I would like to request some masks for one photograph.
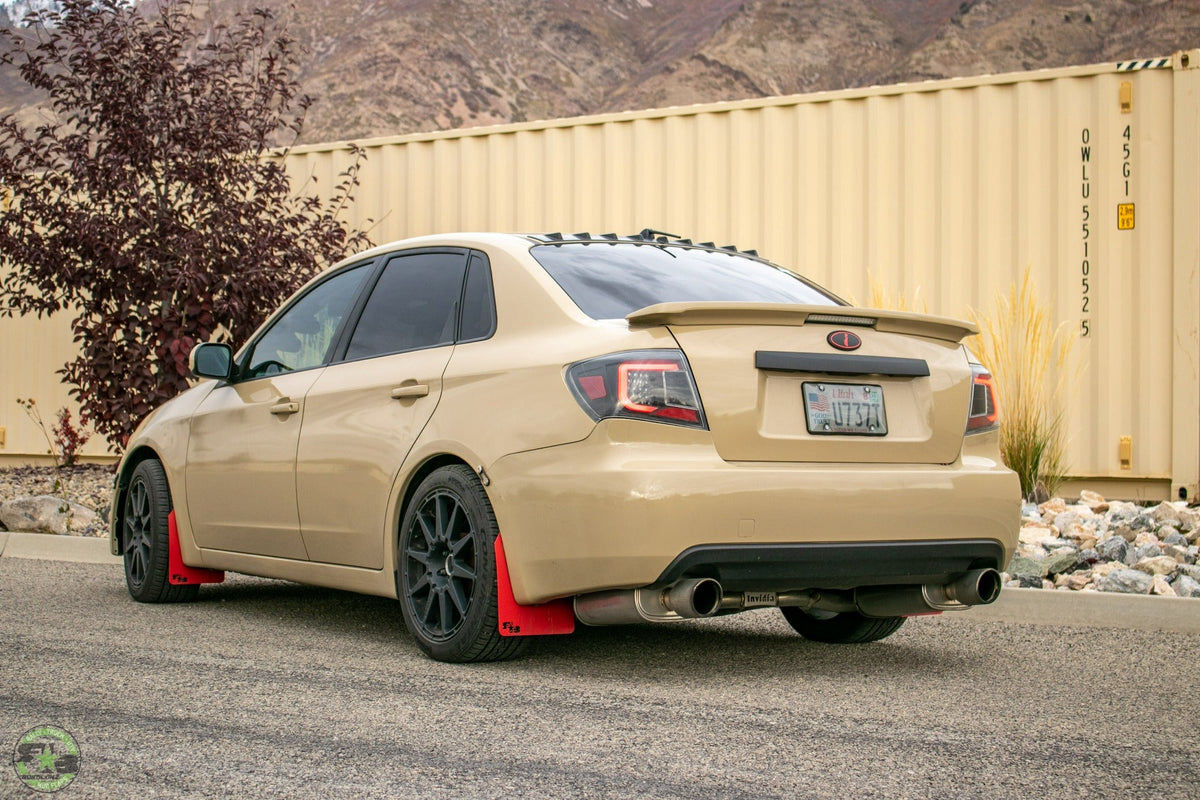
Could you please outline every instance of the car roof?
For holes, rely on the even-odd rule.
[[[491,247],[515,254],[528,251],[531,246],[577,243],[623,243],[693,248],[734,254],[769,263],[753,249],[739,249],[733,245],[718,246],[713,242],[697,242],[653,229],[647,228],[635,234],[623,235],[612,233],[592,234],[587,232],[573,233],[525,233],[457,232],[425,235],[384,243],[339,261],[333,268],[400,250],[428,247]]]

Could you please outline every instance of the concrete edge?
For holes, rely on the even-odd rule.
[[[961,617],[965,621],[1007,622],[1024,624],[1157,631],[1200,634],[1200,599],[1112,593],[1005,588],[995,603],[985,606],[977,606],[967,611],[944,613],[943,618]]]
[[[995,604],[975,607],[967,611],[944,613],[942,619],[972,622],[1001,622],[1022,624],[1160,631],[1194,634],[1200,634],[1200,600],[1194,599],[1093,592],[1076,592],[1010,588],[1003,590]],[[118,565],[121,557],[110,555],[108,536],[96,538],[36,533],[0,532],[0,557],[93,563]]]
[[[64,561],[87,563],[120,564],[121,558],[110,553],[110,542],[108,537],[87,537],[38,533],[7,532],[0,534],[0,557]]]

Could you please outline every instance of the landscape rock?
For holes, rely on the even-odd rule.
[[[1178,562],[1174,559],[1168,556],[1159,556],[1158,557],[1142,558],[1133,568],[1151,575],[1169,575],[1175,572],[1178,566]]]
[[[1128,523],[1120,523],[1110,528],[1113,534],[1122,538],[1127,542],[1131,542],[1136,538],[1137,532]]]
[[[1018,543],[1016,554],[1021,557],[1039,561],[1045,558],[1048,552],[1042,545],[1023,543]]]
[[[1056,515],[1067,510],[1068,505],[1065,499],[1056,497],[1049,500],[1038,505],[1038,509],[1044,518],[1048,515]]]
[[[1067,532],[1080,523],[1080,514],[1073,510],[1068,510],[1056,515],[1052,525],[1057,528],[1061,535],[1066,535]]]
[[[1176,580],[1172,587],[1178,597],[1195,598],[1200,598],[1200,581],[1195,580],[1187,575],[1180,575]]]
[[[1155,533],[1147,531],[1142,531],[1136,535],[1133,544],[1136,547],[1143,547],[1147,545],[1152,545],[1156,547],[1161,547],[1161,541]]]
[[[1178,565],[1176,569],[1178,574],[1187,576],[1188,577],[1195,581],[1200,582],[1200,565],[1190,564],[1192,565]]]
[[[1019,533],[1019,542],[1023,544],[1032,545],[1045,546],[1049,543],[1054,543],[1060,541],[1057,532],[1049,527],[1035,524],[1022,527]]]
[[[1080,526],[1075,526],[1069,537],[1080,550],[1089,550],[1095,547],[1098,541],[1095,535]]]
[[[1163,545],[1173,545],[1186,548],[1188,544],[1187,538],[1178,532],[1171,532],[1162,538]]]
[[[1163,555],[1172,558],[1179,564],[1186,564],[1191,563],[1195,560],[1189,553],[1186,548],[1168,544],[1162,548]]]
[[[1101,557],[1107,561],[1124,561],[1129,548],[1128,543],[1120,536],[1112,536],[1100,542],[1096,545],[1096,551]]]
[[[1014,557],[1008,566],[1006,571],[1012,576],[1018,579],[1026,577],[1034,577],[1038,579],[1036,585],[1040,588],[1040,580],[1046,573],[1043,562],[1017,555]]]
[[[1109,561],[1093,565],[1092,569],[1093,575],[1098,578],[1106,575],[1116,570],[1125,569],[1126,565],[1122,562],[1114,561]]]
[[[1094,512],[1099,513],[1103,513],[1109,510],[1110,506],[1103,496],[1095,492],[1084,490],[1080,494],[1080,502],[1088,507]]]
[[[1110,592],[1136,594],[1148,594],[1154,582],[1151,576],[1142,571],[1127,569],[1116,569],[1097,579],[1097,586],[1101,591]]]
[[[1163,553],[1156,545],[1143,545],[1139,547],[1130,548],[1126,556],[1126,564],[1129,566],[1136,566],[1142,560],[1162,557]]]
[[[1171,521],[1181,525],[1184,518],[1181,512],[1186,509],[1186,506],[1182,509],[1173,503],[1167,502],[1163,502],[1152,508],[1147,510],[1147,514],[1156,521],[1161,523]]]
[[[90,527],[100,522],[100,517],[95,511],[77,503],[65,501],[61,498],[43,495],[34,497],[20,497],[0,504],[0,523],[9,531],[41,532],[63,535]]]
[[[1167,580],[1163,574],[1153,575],[1150,593],[1156,595],[1172,597],[1177,596],[1177,592]]]
[[[1067,585],[1069,589],[1077,591],[1083,590],[1087,586],[1092,583],[1092,573],[1089,569],[1072,573],[1061,577],[1067,577]]]
[[[1080,561],[1079,551],[1070,550],[1072,551],[1059,552],[1050,555],[1042,561],[1043,574],[1053,576],[1058,574],[1072,571]]]

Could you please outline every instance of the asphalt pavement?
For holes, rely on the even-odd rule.
[[[83,766],[62,797],[440,797],[1195,798],[1200,781],[1199,634],[1153,630],[998,621],[973,612],[914,619],[884,642],[859,646],[816,645],[794,636],[775,610],[673,625],[591,629],[538,641],[527,658],[502,664],[455,666],[427,661],[406,634],[395,601],[242,576],[203,589],[197,603],[169,606],[138,605],[127,598],[119,562],[99,552],[100,563],[26,557],[28,542],[10,535],[0,545],[0,744],[9,746],[34,725],[58,725],[78,740]],[[0,772],[0,798],[38,797],[6,766]]]

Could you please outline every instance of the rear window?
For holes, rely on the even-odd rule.
[[[818,305],[839,305],[836,299],[788,271],[741,255],[692,248],[628,243],[567,243],[532,247],[531,253],[585,314],[595,319],[619,319],[638,309],[663,302],[702,301],[792,303]]]

